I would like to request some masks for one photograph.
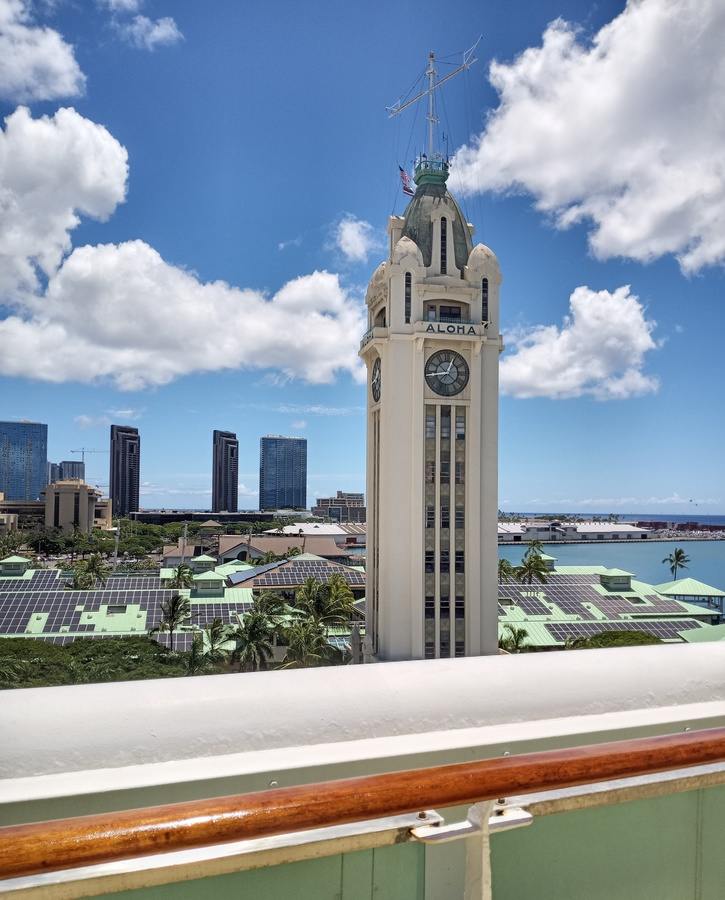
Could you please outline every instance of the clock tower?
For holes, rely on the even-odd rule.
[[[483,244],[472,246],[473,231],[447,187],[448,161],[437,153],[420,156],[415,167],[416,190],[403,217],[390,217],[388,258],[374,272],[367,291],[368,327],[359,352],[367,367],[367,656],[376,660],[397,660],[478,655],[497,652],[497,486],[499,317],[500,270],[495,254]]]

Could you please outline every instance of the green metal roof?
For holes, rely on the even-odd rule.
[[[12,555],[0,560],[0,564],[11,563],[30,563],[31,559],[16,555]]]
[[[433,233],[433,219],[440,214],[446,215],[451,221],[453,236],[453,247],[456,267],[461,270],[467,265],[469,256],[473,248],[470,234],[461,210],[443,182],[437,183],[420,183],[414,196],[406,209],[402,235],[411,239],[421,251],[425,265],[430,267],[432,259]]]
[[[696,642],[725,641],[725,624],[721,624],[707,627],[708,628],[688,629],[680,632],[682,639],[687,643]]]
[[[605,570],[600,574],[607,576],[611,576],[620,577],[624,576],[631,577],[635,577],[635,573],[630,572],[617,568],[610,568]]]
[[[193,578],[194,581],[226,581],[225,576],[214,571],[210,570],[205,572],[200,572],[194,575]]]
[[[203,554],[192,558],[191,562],[216,562],[216,558],[205,554]]]
[[[669,596],[717,597],[725,597],[725,592],[690,577],[653,586],[658,593]]]

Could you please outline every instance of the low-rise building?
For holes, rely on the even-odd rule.
[[[359,523],[366,523],[366,511],[364,493],[338,491],[334,497],[318,498],[311,510],[313,516],[338,522]]]
[[[647,539],[649,533],[647,529],[628,523],[600,522],[562,522],[554,520],[549,522],[536,520],[533,521],[498,522],[498,543],[509,543],[538,541],[545,542],[602,540],[606,541]]]

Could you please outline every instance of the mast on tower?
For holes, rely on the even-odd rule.
[[[435,94],[442,86],[461,72],[470,68],[477,60],[475,52],[481,40],[480,35],[475,44],[463,53],[462,63],[455,69],[443,77],[437,80],[436,58],[433,49],[429,52],[426,70],[427,86],[410,99],[401,98],[386,110],[392,119],[423,98],[427,96],[427,152],[419,154],[415,161],[414,178],[417,185],[429,181],[447,181],[450,161],[436,149],[435,136],[435,127],[437,122]]]

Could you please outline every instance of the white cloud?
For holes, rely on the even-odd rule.
[[[109,9],[113,12],[121,12],[130,13],[135,12],[141,7],[141,0],[99,0],[99,5],[103,6]]]
[[[79,213],[104,221],[125,197],[127,173],[127,152],[105,128],[82,117],[74,109],[60,109],[51,117],[32,118],[27,108],[21,107],[5,119],[5,130],[0,130],[0,300],[7,299],[16,291],[32,291],[38,287],[36,264],[46,276],[52,275],[70,247],[70,232],[79,225]]]
[[[336,246],[349,262],[365,262],[372,251],[380,247],[380,242],[372,225],[351,215],[345,215],[337,225],[334,236]]]
[[[46,295],[26,307],[25,314],[12,316],[0,322],[0,340],[7,349],[0,358],[0,374],[26,376],[54,382],[110,380],[123,390],[163,384],[188,373],[239,368],[277,368],[288,375],[316,383],[331,382],[340,370],[363,378],[355,347],[365,324],[361,304],[346,293],[335,274],[318,271],[287,283],[271,298],[259,292],[232,287],[222,282],[203,283],[189,273],[165,262],[153,248],[139,240],[117,245],[84,246],[73,251],[57,274],[50,279]]]
[[[84,429],[94,427],[107,427],[114,423],[129,421],[136,421],[142,416],[142,410],[128,409],[108,409],[105,414],[99,415],[92,415],[85,413],[75,416],[73,420],[78,426]]]
[[[283,251],[290,247],[297,247],[301,246],[302,242],[302,236],[297,236],[297,237],[284,241],[278,242],[278,250]]]
[[[75,58],[72,46],[66,43],[56,30],[31,24],[30,4],[24,0],[0,0],[0,97],[10,100],[24,102],[53,99],[64,96],[74,96],[84,92],[85,78]]]
[[[658,346],[651,335],[656,323],[646,318],[644,308],[626,285],[613,291],[596,291],[581,285],[570,295],[570,315],[566,316],[562,325],[537,326],[506,336],[506,342],[513,346],[513,353],[503,356],[500,369],[501,388],[504,393],[520,398],[545,397],[557,399],[590,396],[600,400],[620,399],[657,391],[658,381],[642,371],[646,353]]]
[[[294,429],[301,430],[306,429],[308,423],[304,420],[296,420],[291,422],[291,427]]]
[[[140,49],[153,50],[160,46],[171,45],[183,39],[183,35],[179,29],[174,19],[168,16],[153,20],[143,15],[137,15],[130,21],[116,24],[118,31],[134,46]]]
[[[500,97],[500,106],[491,114],[481,135],[455,154],[454,171],[464,193],[513,190],[532,194],[539,209],[552,215],[558,227],[565,228],[579,222],[591,222],[590,245],[597,258],[620,256],[647,261],[671,252],[687,273],[725,260],[725,118],[722,114],[722,98],[725,94],[725,4],[720,0],[630,0],[623,12],[587,42],[572,25],[558,19],[547,28],[540,47],[529,48],[509,64],[493,62],[489,76]]]
[[[345,370],[361,381],[364,373],[355,351],[365,324],[362,302],[341,285],[338,275],[321,270],[290,280],[271,296],[219,282],[204,283],[188,271],[165,262],[154,249],[142,241],[77,248],[63,260],[80,213],[104,220],[124,198],[127,174],[126,151],[106,130],[66,108],[52,116],[34,120],[22,107],[7,119],[7,127],[0,135],[0,299],[13,313],[0,322],[0,374],[52,381],[111,381],[124,390],[163,384],[191,372],[244,368],[275,369],[288,378],[301,378],[313,383],[326,383]]]

